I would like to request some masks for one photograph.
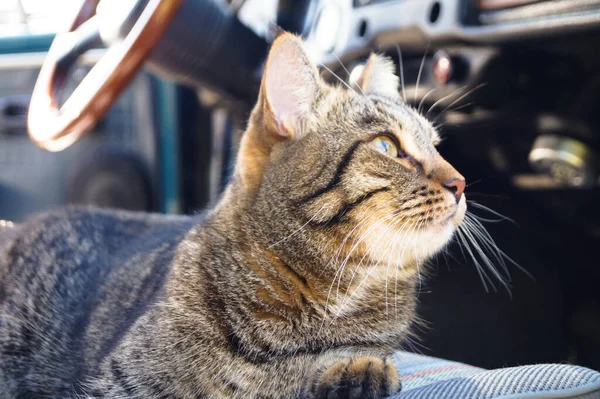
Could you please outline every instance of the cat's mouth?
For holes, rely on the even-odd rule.
[[[463,195],[462,196],[453,215],[452,214],[450,218],[451,222],[455,228],[458,228],[463,221],[466,213],[466,197],[467,196]]]
[[[450,214],[442,218],[439,222],[435,223],[435,226],[439,228],[444,228],[449,225],[456,229],[460,226],[463,221],[465,217],[466,211],[466,198],[463,194],[458,204],[453,208]]]
[[[422,261],[436,255],[451,239],[465,218],[466,212],[466,198],[462,196],[458,204],[449,198],[443,213],[437,213],[435,219],[425,224],[423,219],[416,218],[403,223],[391,221],[389,217],[384,217],[375,221],[367,227],[363,226],[357,234],[355,242],[364,242],[370,258],[375,260],[375,264],[387,265],[391,264],[405,266],[410,265],[414,261]]]

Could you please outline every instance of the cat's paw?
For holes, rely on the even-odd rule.
[[[308,387],[307,397],[318,399],[377,399],[386,397],[400,391],[401,385],[397,371],[391,362],[387,359],[377,357],[365,356],[340,360],[322,372],[311,381]]]

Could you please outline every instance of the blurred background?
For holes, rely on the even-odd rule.
[[[542,362],[571,362],[600,370],[600,262],[596,253],[600,240],[599,183],[600,169],[600,111],[600,0],[126,0],[1,0],[0,5],[0,219],[19,223],[33,214],[72,203],[163,213],[194,213],[214,202],[229,179],[237,145],[256,95],[262,67],[275,25],[303,36],[310,53],[330,82],[348,81],[354,68],[362,65],[371,50],[387,54],[396,61],[403,83],[399,93],[411,104],[437,125],[444,139],[439,151],[467,178],[470,209],[481,218],[494,220],[486,225],[501,249],[532,275],[533,279],[510,265],[509,290],[480,276],[456,244],[431,265],[432,275],[419,292],[420,313],[429,325],[418,330],[420,340],[407,349],[490,368]],[[52,146],[76,130],[78,140]],[[514,220],[513,224],[480,206],[487,207]]]
[[[15,36],[45,34],[53,34],[63,30],[70,24],[75,12],[82,5],[82,0],[59,0],[55,2],[49,2],[42,0],[4,0],[0,6],[0,23],[2,36]]]

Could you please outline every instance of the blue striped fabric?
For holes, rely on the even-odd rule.
[[[600,373],[583,367],[560,364],[549,364],[525,366],[492,370],[487,370],[460,363],[404,352],[399,352],[393,357],[403,383],[403,389],[401,393],[393,397],[393,399],[531,399],[554,398],[590,399],[600,399]]]

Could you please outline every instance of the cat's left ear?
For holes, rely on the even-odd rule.
[[[394,97],[400,97],[398,89],[399,83],[399,79],[395,72],[395,66],[393,62],[390,58],[372,53],[369,58],[358,78],[350,83],[355,86],[359,87],[362,92],[367,93],[379,94]]]
[[[261,98],[263,102],[263,112],[268,129],[283,137],[298,139],[303,133],[302,126],[311,116],[314,103],[320,91],[321,79],[316,68],[307,55],[300,38],[289,33],[282,33],[275,40],[269,53],[264,72],[261,87]]]

